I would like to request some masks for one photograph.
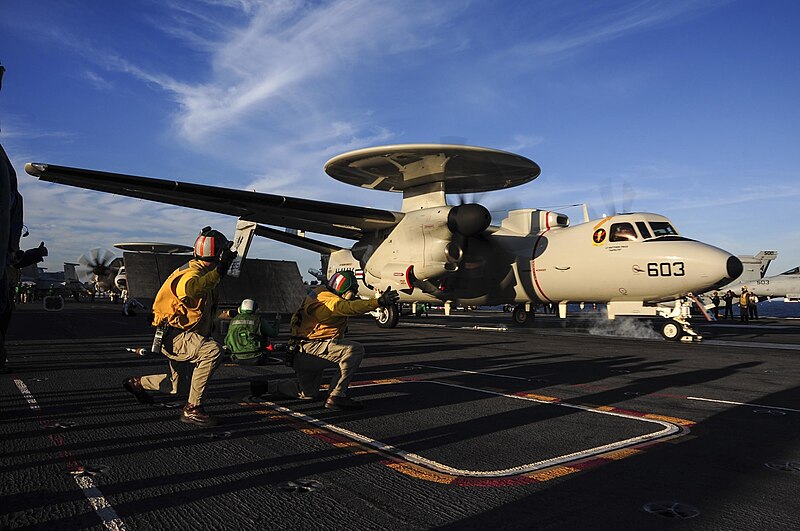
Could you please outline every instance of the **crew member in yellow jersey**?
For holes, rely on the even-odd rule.
[[[324,406],[329,409],[362,409],[362,404],[347,396],[348,387],[365,354],[364,346],[357,342],[344,339],[349,317],[367,313],[379,307],[387,307],[398,302],[399,294],[390,288],[377,298],[367,299],[356,299],[358,289],[356,277],[352,271],[341,271],[333,275],[326,286],[321,286],[311,290],[299,309],[294,314],[291,321],[291,343],[297,344],[301,349],[292,359],[297,380],[270,382],[268,389],[278,394],[303,399],[313,399],[320,395],[320,386],[324,369],[336,367],[337,371],[329,385],[329,393]]]
[[[220,363],[222,351],[221,345],[211,337],[213,322],[217,301],[216,287],[224,276],[236,255],[230,248],[231,244],[222,233],[205,226],[194,244],[194,258],[170,275],[160,289],[153,303],[153,326],[160,327],[164,330],[160,351],[169,361],[169,373],[127,378],[123,383],[124,388],[133,394],[140,403],[148,404],[154,401],[147,391],[159,391],[172,394],[184,394],[189,383],[188,401],[181,414],[181,421],[206,426],[216,425],[216,420],[205,412],[202,402],[206,386],[212,374]]]

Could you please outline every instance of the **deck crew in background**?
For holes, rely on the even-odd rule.
[[[748,290],[747,286],[743,286],[741,290],[741,294],[739,298],[740,320],[742,322],[749,322],[749,314],[750,294]]]
[[[278,337],[281,314],[277,314],[272,324],[258,314],[258,304],[252,299],[244,299],[241,304],[237,314],[231,321],[225,340],[225,346],[230,351],[232,362],[244,365],[260,365],[265,363],[268,358],[269,338]]]
[[[724,318],[727,319],[733,319],[733,302],[735,295],[732,290],[727,290],[723,297],[725,303],[725,307]]]
[[[719,319],[720,297],[718,292],[714,291],[711,298],[711,301],[713,305],[713,309],[714,317],[715,319]]]

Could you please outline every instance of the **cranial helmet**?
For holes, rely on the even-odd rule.
[[[341,295],[348,291],[357,291],[357,280],[352,270],[346,270],[335,273],[329,280],[328,285],[330,290],[339,295]]]
[[[217,260],[224,249],[228,247],[230,243],[222,233],[207,226],[202,229],[194,245],[194,258],[207,261],[213,261]]]
[[[246,299],[242,301],[239,309],[239,313],[254,313],[258,308],[257,302],[251,299]]]

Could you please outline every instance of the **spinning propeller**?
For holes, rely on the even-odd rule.
[[[80,256],[76,270],[81,282],[95,282],[106,289],[113,284],[114,277],[117,272],[113,264],[115,258],[114,253],[106,249],[94,248],[87,253]]]
[[[604,216],[610,216],[625,213],[630,213],[632,204],[635,198],[635,191],[632,185],[626,181],[622,182],[621,189],[616,189],[612,186],[612,182],[609,178],[601,183],[599,189],[599,193],[603,201],[604,212],[600,213]],[[618,203],[617,198],[620,190],[622,197],[618,208]]]

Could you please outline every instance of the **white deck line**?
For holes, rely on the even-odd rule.
[[[452,372],[490,376],[492,377],[530,381],[532,378],[523,377],[519,377],[507,375],[502,375],[494,373],[459,369],[455,369],[444,367],[427,365],[419,364],[414,364],[410,367],[415,367],[428,368]]]
[[[75,475],[74,478],[77,484],[93,509],[107,529],[115,531],[125,531],[126,527],[111,505],[105,498],[94,482],[92,477],[87,475]],[[39,412],[40,408],[37,402],[23,380],[15,379],[15,383],[32,410]]]
[[[723,400],[698,397],[687,396],[686,398],[689,400],[701,401],[724,404],[744,406],[762,408],[760,409],[778,410],[796,412],[800,412],[800,410],[796,409],[758,404]]]
[[[335,433],[365,445],[435,471],[457,476],[487,478],[513,476],[567,463],[619,449],[670,436],[687,430],[683,427],[662,420],[650,419],[620,413],[598,410],[585,406],[547,401],[436,381],[392,381],[394,382],[366,384],[357,387],[364,387],[382,385],[414,383],[433,384],[465,389],[508,398],[577,409],[593,413],[613,416],[660,425],[663,429],[659,431],[547,459],[510,468],[487,471],[460,469],[429,459],[366,436],[276,404],[271,402],[260,402],[274,410]]]

